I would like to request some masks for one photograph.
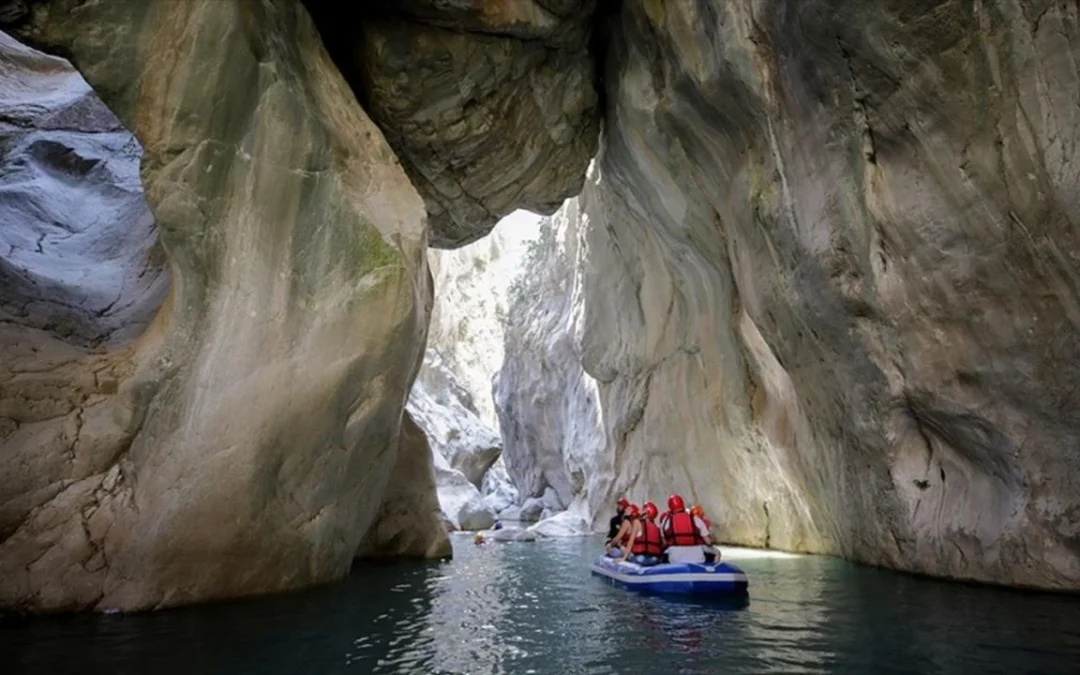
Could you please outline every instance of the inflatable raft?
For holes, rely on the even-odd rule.
[[[624,587],[656,593],[698,595],[746,596],[748,590],[748,579],[742,570],[725,562],[710,564],[663,563],[654,566],[644,567],[628,561],[619,562],[601,554],[595,559],[590,568],[592,573],[607,578]]]

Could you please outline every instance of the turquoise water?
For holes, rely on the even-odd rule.
[[[436,673],[570,675],[575,674],[862,673],[1080,673],[1080,598],[999,590],[919,579],[821,557],[762,557],[752,552],[729,551],[726,557],[749,573],[750,599],[744,607],[681,602],[629,593],[588,574],[587,565],[600,543],[596,538],[474,547],[467,538],[455,538],[456,559],[448,563],[361,566],[343,583],[285,596],[131,616],[88,616],[0,621],[0,673],[75,674],[401,674]]]

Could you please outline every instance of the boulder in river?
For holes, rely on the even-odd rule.
[[[493,526],[496,520],[496,513],[488,504],[474,485],[460,472],[452,468],[440,454],[433,453],[438,499],[443,512],[457,530],[485,530]]]

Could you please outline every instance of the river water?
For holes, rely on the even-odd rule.
[[[822,557],[782,556],[725,548],[725,558],[746,570],[751,582],[749,602],[738,605],[691,603],[629,593],[589,574],[586,565],[601,544],[596,537],[475,547],[468,538],[455,537],[455,560],[446,563],[362,565],[343,583],[278,597],[129,616],[81,616],[0,620],[0,673],[45,675],[256,674],[404,674],[641,675],[763,673],[958,673],[1080,673],[1080,597],[1017,592],[919,579]]]

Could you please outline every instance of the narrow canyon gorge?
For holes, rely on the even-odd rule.
[[[728,0],[453,0],[376,0],[356,9],[328,0],[0,0],[0,608],[24,612],[143,610],[278,592],[342,579],[356,558],[448,557],[451,530],[487,530],[499,520],[522,522],[502,536],[526,540],[600,530],[619,496],[660,501],[673,491],[706,508],[721,543],[834,555],[896,570],[1024,588],[1080,591],[1080,240],[1073,218],[1080,219],[1080,8],[1051,0]]]

